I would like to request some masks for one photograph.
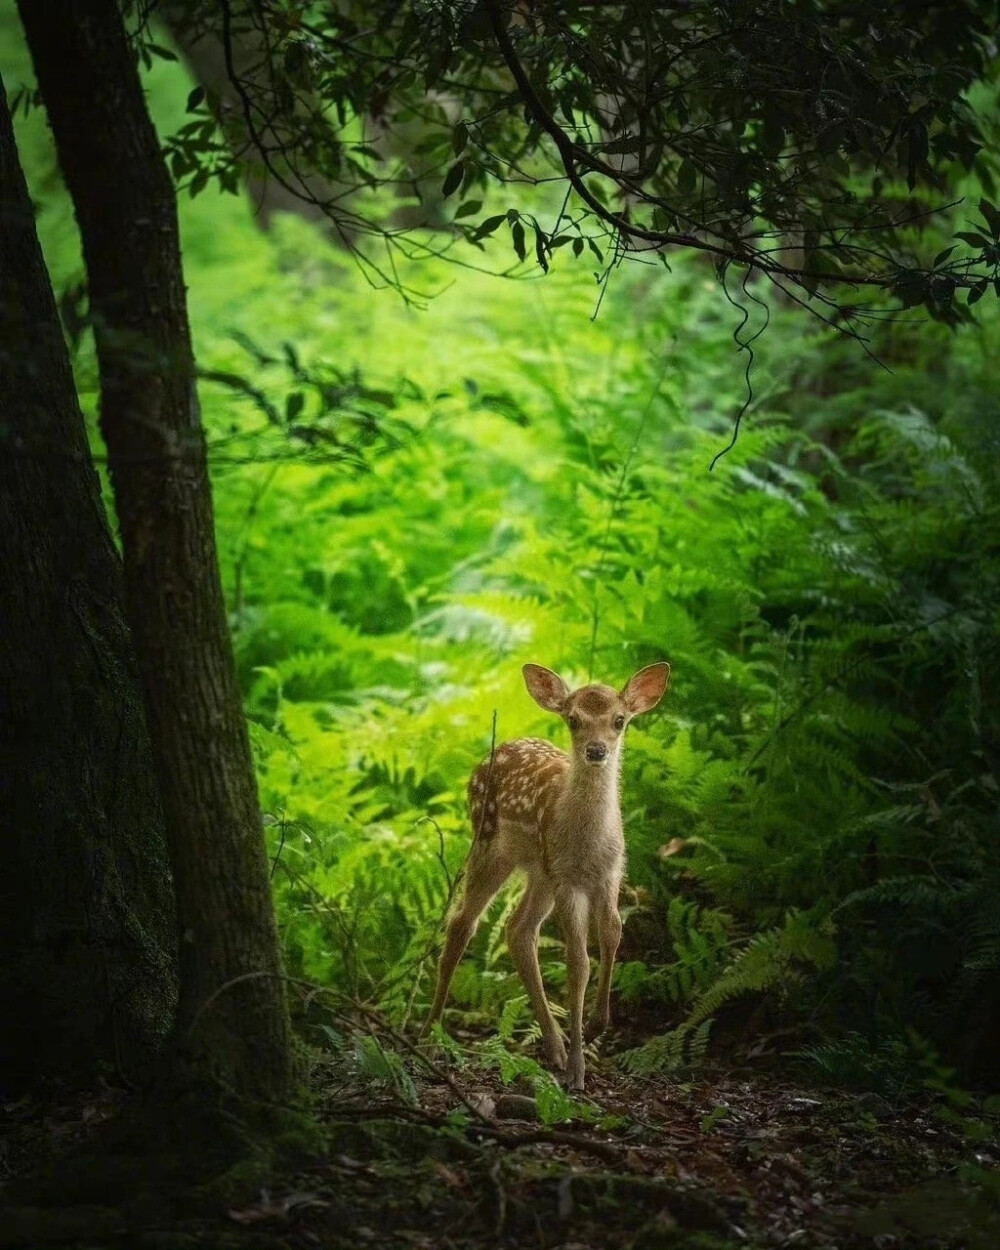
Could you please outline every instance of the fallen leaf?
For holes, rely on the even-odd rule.
[[[658,852],[659,858],[667,858],[676,854],[683,850],[687,843],[686,839],[675,837],[659,848]]]
[[[326,1207],[330,1204],[316,1193],[293,1192],[279,1199],[272,1199],[267,1191],[262,1191],[261,1199],[258,1203],[242,1208],[231,1208],[228,1212],[229,1218],[240,1224],[248,1225],[266,1220],[287,1220],[293,1211],[304,1208]]]

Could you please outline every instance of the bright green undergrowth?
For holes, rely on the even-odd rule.
[[[302,222],[280,218],[270,236],[258,232],[244,203],[209,192],[182,204],[185,256],[213,470],[219,547],[272,857],[275,894],[289,971],[375,1005],[398,1024],[418,1019],[428,1000],[442,917],[469,844],[463,785],[492,740],[534,732],[565,744],[565,731],[527,698],[519,668],[529,659],[560,670],[571,682],[623,682],[637,666],[667,657],[674,673],[665,703],[630,729],[622,783],[630,868],[617,1006],[651,1041],[622,1059],[636,1073],[696,1064],[726,1019],[859,1038],[882,1056],[913,1027],[973,1072],[986,1061],[1000,997],[1000,866],[996,783],[1000,771],[997,318],[954,338],[933,324],[882,331],[876,346],[892,372],[772,297],[772,324],[756,345],[754,400],[734,448],[710,471],[743,399],[743,363],[731,336],[741,319],[700,264],[616,271],[597,319],[594,275],[561,254],[550,276],[504,281],[439,263],[403,276],[431,297],[424,309],[369,286],[348,259]],[[502,939],[510,891],[492,906],[455,981],[453,1021],[497,1026],[506,1041],[536,1036]],[[80,280],[78,251],[36,114],[21,125],[22,150],[45,205],[39,224],[59,292]],[[150,88],[161,126],[178,120],[186,92],[178,67],[156,66]],[[565,977],[554,929],[541,941],[545,979],[558,1000]],[[75,357],[82,395],[94,407],[95,367],[86,336]]]
[[[255,447],[277,461],[217,467],[220,538],[273,853],[280,851],[275,882],[291,970],[377,1004],[399,1021],[417,1019],[427,1003],[443,911],[470,841],[462,797],[468,772],[489,749],[494,711],[500,738],[538,732],[564,743],[562,726],[539,713],[522,688],[519,666],[531,658],[578,680],[623,681],[636,666],[667,656],[674,671],[665,705],[630,730],[623,783],[630,862],[626,941],[618,982],[623,1013],[657,1036],[625,1063],[637,1071],[688,1066],[704,1054],[709,1024],[766,1001],[761,1030],[783,1021],[834,1033],[846,1021],[877,1035],[915,1025],[945,1045],[952,1012],[965,1012],[970,1063],[981,1051],[997,991],[996,820],[996,480],[968,416],[980,370],[945,339],[924,350],[953,353],[944,395],[883,407],[881,379],[782,314],[764,342],[754,385],[762,396],[732,452],[709,473],[740,399],[739,371],[716,290],[699,271],[622,275],[594,326],[587,317],[594,288],[558,274],[541,289],[464,279],[420,314],[367,290],[333,257],[341,319],[321,332],[309,310],[330,295],[303,292],[294,332],[279,341],[259,323],[240,326],[271,359],[261,365],[239,345],[217,343],[227,368],[251,373],[278,410],[321,425],[325,370],[343,393],[344,411],[330,422],[359,451],[336,463],[340,447],[289,456],[288,437],[268,432]],[[503,944],[503,926],[516,894],[494,903],[454,984],[455,1015],[530,1041],[535,1033]],[[244,401],[222,393],[205,402],[215,426],[255,419]],[[315,239],[289,222],[274,246],[308,267]],[[554,932],[542,940],[546,979],[558,999],[565,975]],[[832,357],[812,399],[799,380],[825,351]]]

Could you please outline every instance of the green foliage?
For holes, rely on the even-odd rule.
[[[533,658],[576,680],[622,681],[638,665],[666,657],[673,667],[668,699],[629,730],[623,785],[632,905],[616,993],[654,1016],[656,1035],[625,1064],[635,1072],[696,1066],[709,1040],[762,995],[787,1024],[820,1023],[840,1050],[813,1057],[834,1070],[895,1063],[880,1042],[915,1026],[963,1075],[990,1068],[1000,1010],[1000,884],[996,846],[1000,792],[1000,523],[998,318],[978,305],[978,325],[952,337],[939,326],[895,324],[876,331],[873,347],[893,372],[876,372],[856,343],[820,336],[777,302],[752,371],[754,396],[735,447],[709,472],[743,398],[743,363],[730,338],[742,317],[718,298],[710,270],[680,262],[667,280],[639,265],[610,285],[595,323],[593,277],[551,258],[546,281],[505,283],[433,263],[400,271],[408,289],[438,293],[424,312],[364,284],[351,262],[301,221],[279,216],[265,236],[239,200],[206,192],[180,205],[224,582],[248,714],[288,971],[376,1004],[400,1025],[425,1012],[441,928],[469,842],[463,794],[468,773],[489,750],[494,709],[500,739],[536,732],[565,743],[564,731],[524,694],[519,666]],[[490,910],[454,983],[453,1008],[464,1024],[502,1033],[503,1049],[536,1036],[502,938],[510,891]],[[64,309],[78,300],[81,269],[71,214],[44,156],[44,118],[19,116],[19,145],[40,201],[39,228]],[[163,132],[175,132],[193,88],[180,64],[156,60],[147,81]],[[96,368],[89,328],[75,323],[77,381],[90,422],[96,409]],[[543,932],[542,971],[558,1002],[565,974],[560,943]],[[453,151],[453,123],[441,176],[474,147]],[[760,325],[754,281],[739,298]],[[377,1077],[379,1057],[365,1052],[356,1061]]]
[[[701,908],[697,903],[675,895],[668,902],[666,912],[667,927],[674,959],[670,964],[655,968],[640,960],[623,962],[616,966],[615,984],[624,1001],[647,1000],[687,1005],[715,983],[728,963],[731,943],[732,918],[718,909]]]
[[[351,237],[375,236],[381,246],[358,249],[364,271],[411,294],[396,260],[442,251],[420,231],[401,231],[391,215],[400,194],[410,198],[404,220],[449,229],[486,259],[502,248],[502,265],[532,263],[541,275],[580,258],[604,285],[624,259],[698,251],[745,296],[753,272],[857,334],[864,330],[872,291],[887,291],[902,308],[922,304],[931,316],[957,323],[991,286],[1000,291],[1000,212],[995,208],[986,110],[971,108],[965,94],[980,82],[989,90],[994,7],[983,0],[860,8],[846,1],[757,0],[750,22],[738,5],[651,6],[643,0],[609,6],[535,0],[528,21],[511,3],[401,5],[394,0],[310,7],[307,20],[245,0],[178,0],[168,9],[172,32],[183,43],[222,56],[236,31],[242,52],[235,82],[178,92],[186,111],[166,143],[172,172],[194,197],[216,178],[225,191],[236,190],[235,170],[265,160],[267,172]],[[928,248],[918,229],[972,170],[983,182],[979,217],[945,249]],[[136,35],[141,56],[170,56],[144,21]],[[218,107],[235,90],[242,108]]]
[[[542,1124],[554,1124],[574,1119],[591,1120],[598,1118],[593,1108],[571,1098],[559,1082],[532,1058],[508,1049],[502,1036],[488,1039],[476,1048],[476,1057],[484,1066],[497,1069],[505,1086],[517,1081],[530,1086]]]
[[[273,852],[285,836],[274,881],[291,969],[372,1001],[403,1022],[424,1010],[448,894],[469,843],[462,802],[465,777],[488,749],[494,708],[501,739],[528,732],[561,735],[523,695],[518,667],[528,657],[546,661],[579,682],[592,674],[619,681],[634,667],[666,654],[674,667],[673,689],[663,707],[631,730],[623,779],[631,878],[641,897],[627,924],[647,945],[617,973],[621,996],[680,1011],[692,1029],[762,992],[789,1018],[805,1011],[845,1012],[861,1031],[916,1024],[941,1043],[949,1013],[967,1013],[969,1062],[981,1054],[998,975],[995,888],[988,847],[995,810],[996,554],[997,476],[962,434],[964,417],[882,408],[861,390],[854,435],[835,448],[793,384],[819,350],[809,337],[793,338],[781,371],[759,383],[774,396],[714,475],[706,472],[723,421],[713,397],[728,367],[723,330],[697,281],[681,278],[686,321],[634,285],[645,319],[626,323],[613,294],[597,327],[584,327],[571,283],[546,299],[553,327],[518,328],[512,294],[490,293],[491,321],[506,320],[501,344],[474,312],[459,336],[445,295],[417,322],[379,312],[411,384],[386,379],[360,348],[356,365],[365,387],[393,392],[409,435],[363,448],[364,468],[294,459],[271,478],[267,464],[217,468],[217,500],[235,632]],[[516,900],[508,891],[491,909],[455,982],[454,1010],[512,1040],[536,1036],[503,944],[503,921]],[[651,1063],[690,1067],[708,1034],[680,1031]],[[543,972],[557,999],[565,975],[558,943],[543,935]],[[254,402],[231,393],[209,419],[231,422]],[[299,356],[320,373],[321,348],[301,323]],[[663,353],[665,333],[684,333],[691,350]],[[280,239],[286,256],[302,243],[290,224]],[[277,369],[272,403],[280,410],[287,378]],[[451,326],[428,358],[436,324]]]
[[[414,1107],[419,1104],[419,1099],[412,1079],[404,1064],[395,1052],[384,1047],[374,1033],[356,1038],[352,1056],[355,1073],[361,1084],[377,1092],[390,1092]]]
[[[618,1058],[618,1063],[625,1072],[638,1076],[648,1076],[665,1073],[676,1074],[697,1069],[704,1059],[708,1048],[709,1036],[713,1021],[707,1018],[696,1025],[684,1023],[666,1033],[652,1037],[640,1047],[623,1052]]]
[[[937,1118],[976,1149],[971,1159],[960,1166],[959,1175],[963,1181],[980,1189],[986,1197],[995,1202],[1000,1199],[1000,1177],[992,1165],[987,1152],[1000,1146],[1000,1095],[976,1096],[958,1082],[955,1069],[943,1063],[934,1046],[913,1032],[910,1039],[923,1075],[922,1085],[937,1099]]]
[[[802,1049],[796,1053],[810,1065],[812,1075],[818,1074],[827,1081],[839,1087],[875,1092],[892,1098],[914,1093],[917,1083],[913,1047],[904,1037],[896,1036],[875,1040],[852,1030],[842,1035]]]
[[[774,989],[786,994],[803,983],[802,965],[810,965],[821,973],[833,967],[836,957],[832,925],[828,922],[818,924],[814,918],[791,909],[786,914],[783,924],[756,935],[744,946],[716,980],[698,996],[687,1021],[690,1026],[698,1025],[716,1014],[724,1004],[744,994]]]

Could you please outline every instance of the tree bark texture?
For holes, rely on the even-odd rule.
[[[162,815],[132,644],[124,618],[120,562],[108,527],[54,299],[38,240],[3,88],[0,83],[0,612],[0,840],[4,864],[0,879],[0,1073],[0,1087],[15,1087],[47,1074],[86,1079],[107,1064],[133,1074],[151,1059],[172,1023],[176,990],[173,902]]]
[[[19,8],[62,167],[81,230],[100,369],[101,416],[123,545],[127,612],[135,643],[164,809],[176,890],[180,944],[179,1046],[199,1072],[248,1097],[281,1100],[291,1087],[289,1023],[254,773],[221,590],[204,438],[199,416],[181,261],[175,194],[146,105],[134,58],[115,0],[19,0]]]

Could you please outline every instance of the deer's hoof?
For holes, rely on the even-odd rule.
[[[583,1093],[585,1088],[585,1072],[583,1056],[570,1056],[567,1064],[566,1075],[566,1088],[573,1093]]]
[[[563,1039],[557,1036],[545,1043],[545,1052],[549,1065],[558,1071],[565,1071],[567,1064],[567,1053]]]

